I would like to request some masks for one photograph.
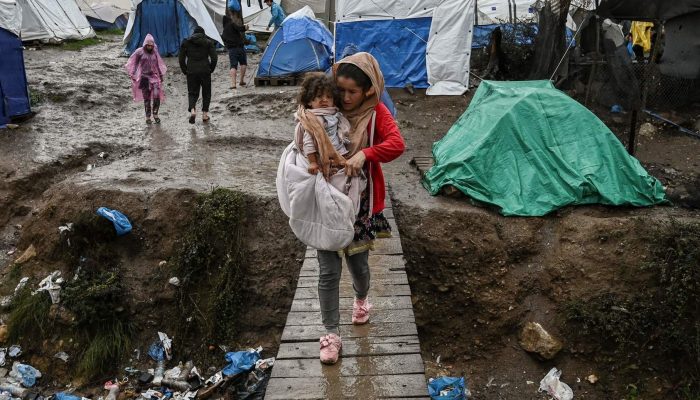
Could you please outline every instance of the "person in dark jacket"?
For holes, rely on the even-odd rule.
[[[194,30],[193,35],[184,41],[181,46],[179,53],[179,62],[181,70],[187,77],[188,96],[189,100],[188,111],[190,111],[189,123],[194,124],[196,117],[196,104],[199,96],[200,88],[202,93],[202,119],[205,123],[210,119],[208,114],[211,97],[211,75],[215,69],[217,62],[217,56],[214,41],[210,39],[206,36],[202,27],[197,26]]]
[[[231,89],[236,89],[237,82],[236,78],[238,66],[240,65],[240,86],[246,86],[245,76],[247,65],[247,57],[245,49],[245,35],[246,27],[234,21],[228,24],[224,29],[222,34],[222,38],[229,54],[230,65]]]

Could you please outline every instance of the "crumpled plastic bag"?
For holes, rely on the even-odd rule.
[[[42,376],[40,372],[32,366],[15,362],[10,373],[10,376],[21,381],[22,385],[27,388],[32,387],[36,384],[36,379]]]
[[[53,304],[57,304],[60,302],[60,298],[61,284],[65,281],[61,276],[61,271],[57,270],[52,273],[43,279],[39,284],[39,288],[32,293],[33,294],[43,291],[47,291],[51,298]]]
[[[132,226],[127,216],[116,210],[112,210],[106,207],[101,207],[96,211],[97,215],[101,216],[111,221],[115,228],[117,236],[122,236],[128,233],[132,230]]]
[[[556,368],[552,368],[548,373],[541,381],[538,391],[545,392],[551,396],[556,400],[573,400],[573,391],[567,384],[559,380],[562,372]]]
[[[80,400],[82,399],[78,396],[62,392],[58,392],[53,395],[53,400]]]
[[[244,372],[250,371],[254,368],[256,363],[260,358],[260,349],[252,350],[225,353],[225,360],[229,363],[222,371],[225,376],[232,376]]]
[[[164,333],[158,331],[159,340],[153,343],[149,348],[148,354],[155,361],[170,360],[172,357],[172,340]]]
[[[428,384],[428,391],[432,400],[467,400],[466,385],[464,377],[439,377],[441,378],[431,379]]]

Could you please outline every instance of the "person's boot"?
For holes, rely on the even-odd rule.
[[[373,305],[369,303],[368,299],[360,300],[355,298],[353,305],[352,322],[355,325],[359,325],[366,324],[369,319],[369,312]]]
[[[321,363],[328,364],[335,364],[339,357],[342,346],[342,342],[340,337],[336,334],[330,333],[320,338],[320,359]]]

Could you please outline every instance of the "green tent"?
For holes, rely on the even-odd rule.
[[[426,173],[423,184],[432,195],[436,195],[444,185],[451,185],[474,199],[500,207],[502,215],[540,216],[567,205],[597,203],[611,205],[649,206],[666,202],[661,182],[648,174],[636,159],[630,156],[612,132],[589,110],[556,88],[548,81],[521,81],[509,82],[483,81],[466,111],[441,140],[433,144],[434,166]]]

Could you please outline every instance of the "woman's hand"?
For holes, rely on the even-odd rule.
[[[359,151],[346,162],[345,167],[345,171],[347,176],[358,176],[366,160],[365,152]]]

